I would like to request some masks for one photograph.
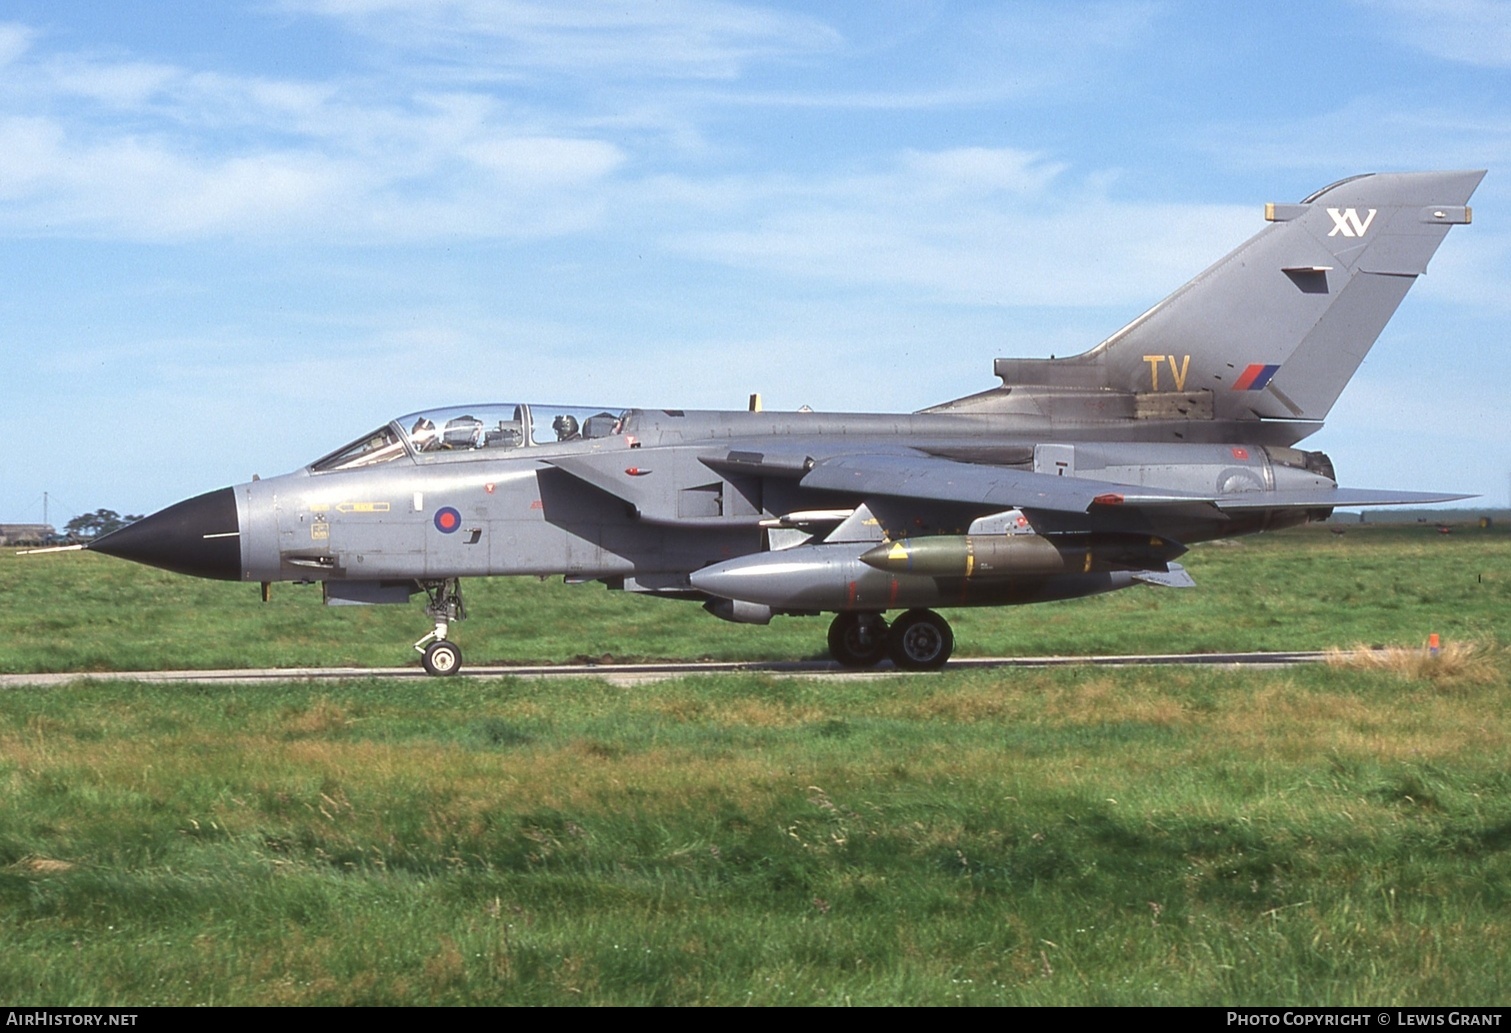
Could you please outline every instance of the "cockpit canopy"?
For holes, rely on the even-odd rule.
[[[311,471],[327,472],[379,465],[406,455],[421,459],[483,452],[495,453],[556,443],[607,437],[622,433],[628,410],[585,407],[498,403],[423,411],[403,416],[311,464]]]

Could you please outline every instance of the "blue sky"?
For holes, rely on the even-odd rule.
[[[59,524],[74,511],[148,512],[194,493],[294,468],[402,412],[451,403],[532,400],[590,404],[741,408],[754,390],[773,408],[908,411],[992,386],[994,356],[1068,354],[1090,347],[1263,226],[1261,210],[1357,172],[1488,167],[1471,226],[1454,231],[1310,446],[1329,451],[1348,485],[1474,491],[1504,506],[1511,472],[1506,395],[1511,369],[1511,4],[1495,0],[1344,0],[1232,5],[1203,2],[758,4],[369,0],[76,4],[9,0],[0,10],[0,352],[12,444],[0,456],[0,520],[39,520],[44,490]]]

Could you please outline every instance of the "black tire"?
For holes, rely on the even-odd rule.
[[[943,667],[951,655],[954,643],[952,630],[947,622],[937,614],[928,610],[910,610],[897,619],[892,626],[886,640],[888,653],[897,668],[908,670],[937,670]]]
[[[462,667],[462,654],[456,643],[446,640],[431,643],[425,650],[422,656],[422,663],[426,671],[432,676],[454,676]]]
[[[869,668],[880,662],[887,653],[888,622],[879,614],[842,612],[836,616],[828,631],[828,646],[832,658],[843,666],[851,668]]]

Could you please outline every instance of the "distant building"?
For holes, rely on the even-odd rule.
[[[49,524],[0,524],[0,546],[33,546],[40,545],[46,540],[56,534],[55,528]]]

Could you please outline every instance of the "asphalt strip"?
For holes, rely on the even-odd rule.
[[[702,674],[757,673],[785,676],[858,680],[880,678],[925,676],[929,673],[899,671],[888,663],[866,670],[850,670],[830,661],[773,661],[769,662],[677,662],[637,664],[587,664],[527,666],[468,666],[454,677],[475,679],[508,677],[527,678],[598,678],[617,685],[631,685]],[[423,679],[429,677],[419,666],[390,668],[275,668],[228,670],[85,672],[0,675],[0,688],[59,687],[83,681],[133,681],[153,683],[248,685],[272,681],[322,682],[365,679]],[[1057,667],[1064,666],[1191,666],[1270,667],[1321,662],[1329,655],[1324,651],[972,658],[955,658],[948,665],[949,670]]]

